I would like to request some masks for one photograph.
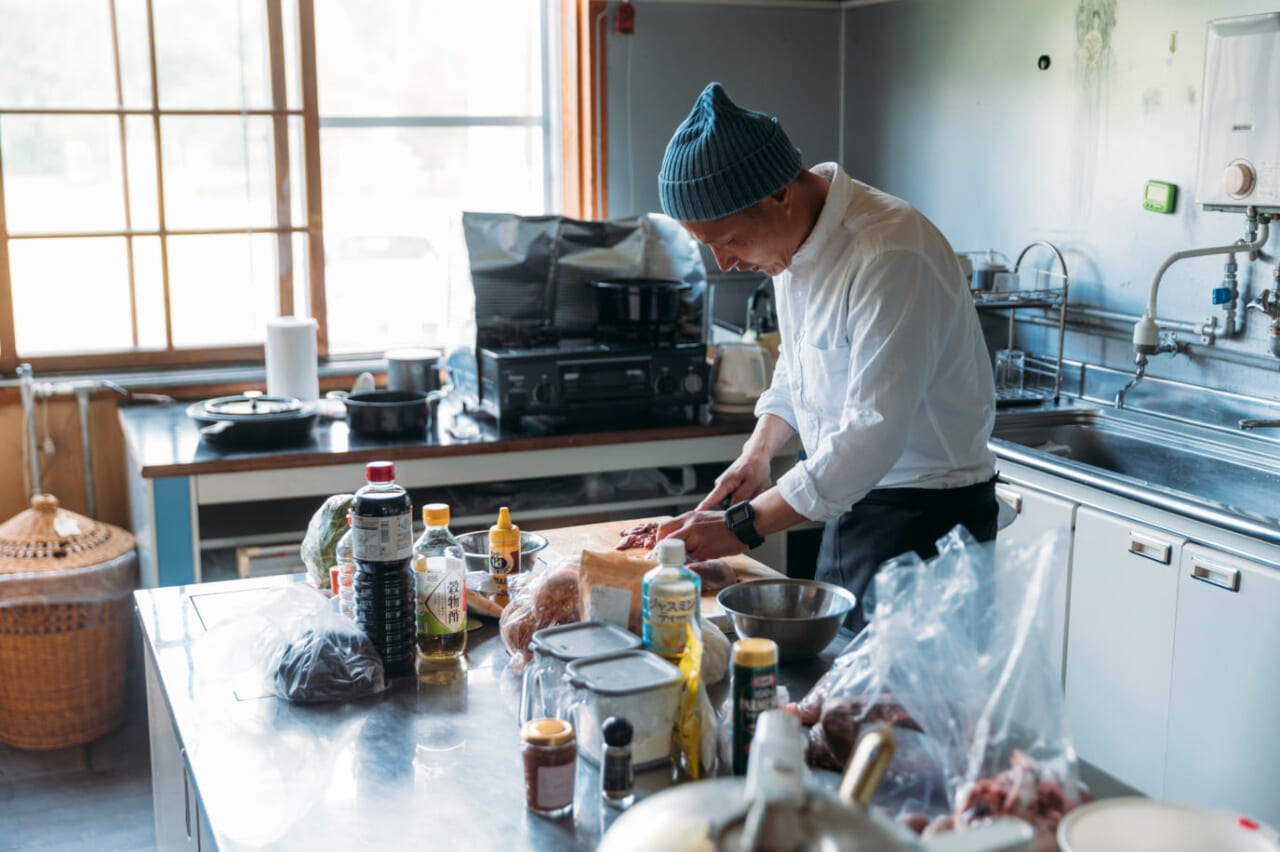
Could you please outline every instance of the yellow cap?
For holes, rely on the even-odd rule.
[[[522,727],[521,734],[523,741],[531,745],[549,747],[564,745],[574,741],[574,730],[572,724],[566,721],[553,718],[532,719]]]
[[[498,521],[493,528],[500,530],[509,530],[515,528],[511,521],[508,507],[501,507]]]
[[[776,665],[778,658],[778,647],[774,641],[766,638],[747,638],[736,641],[733,646],[733,660],[735,665],[743,666],[749,668],[760,668]]]
[[[520,547],[520,530],[511,521],[508,507],[501,507],[498,521],[489,531],[491,544],[516,548]]]
[[[424,504],[422,517],[425,524],[438,526],[448,524],[450,519],[450,510],[448,505],[443,503]]]

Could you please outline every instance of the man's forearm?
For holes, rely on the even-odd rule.
[[[771,414],[764,414],[757,422],[752,434],[743,447],[743,455],[754,456],[771,459],[796,432],[784,419]]]
[[[752,500],[752,506],[755,512],[755,528],[760,535],[766,537],[782,531],[802,522],[808,520],[788,504],[776,486],[767,490]]]

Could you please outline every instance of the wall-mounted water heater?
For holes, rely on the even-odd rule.
[[[1196,200],[1207,210],[1239,211],[1252,205],[1260,212],[1280,213],[1280,12],[1215,20],[1208,23],[1206,47]]]

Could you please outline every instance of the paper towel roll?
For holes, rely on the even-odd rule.
[[[305,401],[314,401],[319,398],[317,340],[318,323],[312,317],[281,317],[268,321],[265,351],[268,395],[292,397]]]

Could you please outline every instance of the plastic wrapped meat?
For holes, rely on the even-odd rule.
[[[543,628],[578,621],[578,562],[567,561],[549,570],[535,573],[515,575],[511,581],[511,598],[500,619],[500,632],[507,649],[512,656],[512,666],[521,670],[531,657],[528,648],[534,633]]]

